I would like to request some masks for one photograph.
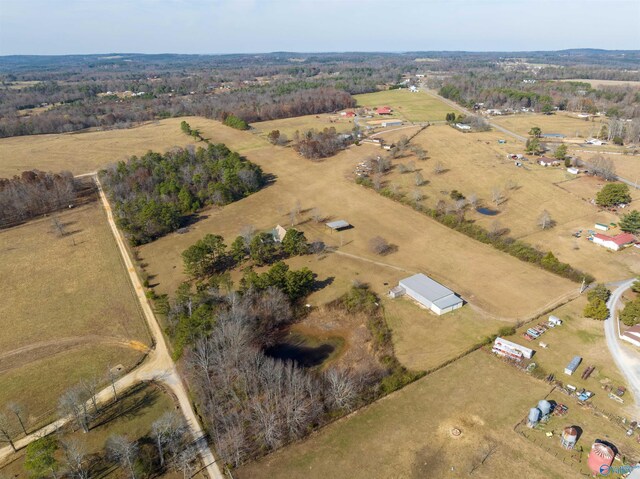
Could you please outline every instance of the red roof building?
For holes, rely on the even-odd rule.
[[[385,107],[379,107],[376,109],[376,113],[380,115],[388,115],[392,114],[392,110],[391,107],[387,106],[383,106]]]
[[[355,112],[353,111],[346,111],[341,113],[341,116],[350,117],[348,118],[355,117]]]
[[[593,241],[594,243],[616,251],[629,244],[633,244],[636,240],[634,236],[630,233],[622,233],[615,236],[610,236],[598,233],[593,236]]]

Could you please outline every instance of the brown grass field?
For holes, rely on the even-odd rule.
[[[82,132],[66,134],[36,135],[25,137],[4,138],[0,140],[0,177],[10,177],[30,169],[38,169],[46,171],[55,171],[68,170],[76,174],[91,172],[110,164],[127,158],[132,155],[141,155],[151,149],[163,152],[175,146],[183,146],[194,144],[192,138],[182,133],[179,126],[183,118],[175,118],[145,124],[128,129]],[[191,122],[190,117],[185,120]]]
[[[392,117],[400,118],[407,121],[414,122],[444,121],[446,114],[457,110],[424,92],[420,92],[412,93],[405,89],[400,89],[357,95],[354,96],[360,107],[372,107],[390,106],[394,110]]]
[[[0,232],[0,275],[3,279],[3,300],[0,304],[0,327],[3,333],[0,337],[0,400],[23,400],[31,403],[33,414],[38,415],[56,405],[58,390],[73,383],[79,370],[105,376],[107,364],[131,366],[141,357],[150,341],[145,325],[140,315],[113,238],[100,204],[96,202],[58,215],[68,234],[59,238],[49,218],[40,219]],[[40,377],[42,381],[33,381],[33,374]]]
[[[585,237],[577,239],[571,235],[578,230],[593,229],[595,222],[618,222],[619,216],[599,209],[590,203],[604,182],[596,178],[570,176],[563,168],[546,168],[534,163],[534,158],[522,168],[516,168],[512,160],[506,160],[506,153],[523,153],[522,144],[509,141],[503,146],[496,141],[503,137],[497,132],[464,134],[445,125],[431,126],[414,138],[413,142],[421,145],[428,151],[429,159],[420,163],[412,154],[394,162],[407,164],[412,160],[428,183],[420,187],[415,187],[415,173],[400,173],[397,168],[385,176],[386,186],[397,186],[400,192],[410,195],[418,189],[424,197],[421,203],[433,208],[441,200],[449,204],[454,203],[448,194],[455,188],[467,197],[474,193],[478,196],[482,205],[500,212],[494,216],[486,216],[468,209],[467,217],[490,230],[495,222],[508,229],[511,236],[522,239],[544,250],[551,250],[562,260],[595,275],[600,280],[615,280],[630,276],[640,271],[640,256],[631,250],[613,254],[586,241]],[[553,228],[543,231],[538,227],[538,219],[543,210],[547,210],[556,224]],[[492,203],[492,191],[497,188],[502,191],[507,200],[497,207]],[[433,165],[440,161],[447,170],[439,176],[433,172]],[[616,161],[626,161],[625,165],[631,164],[636,158],[610,155]],[[640,191],[632,190],[633,204],[640,198]],[[516,186],[512,190],[506,186],[509,182]]]
[[[335,219],[342,218],[352,221],[354,228],[341,234],[331,234],[324,226],[306,222],[300,225],[310,239],[320,239],[332,245],[343,245],[340,250],[362,260],[358,278],[363,281],[378,284],[386,282],[390,284],[407,272],[424,271],[454,289],[467,300],[496,315],[511,318],[530,314],[574,287],[570,282],[517,260],[455,232],[414,211],[355,184],[347,176],[358,161],[378,150],[372,146],[354,147],[326,161],[314,163],[303,159],[290,149],[274,147],[250,134],[219,126],[201,128],[206,135],[244,153],[247,157],[277,177],[275,183],[243,200],[219,209],[211,209],[203,213],[207,217],[199,222],[186,234],[173,234],[140,248],[142,260],[149,265],[149,272],[159,284],[159,292],[173,293],[183,279],[180,252],[207,233],[221,234],[230,243],[245,225],[250,224],[261,230],[271,229],[278,223],[288,224],[288,213],[299,199],[304,210],[318,207],[325,216]],[[368,252],[367,241],[377,234],[400,246],[397,252],[382,259]],[[381,279],[366,260],[385,262],[404,270],[385,273]],[[489,269],[494,277],[510,277],[509,283],[484,280]],[[340,276],[340,269],[330,268],[331,275]],[[301,222],[308,219],[309,214],[302,214]],[[254,147],[256,140],[262,142],[262,146]]]
[[[602,124],[607,120],[596,118],[593,122],[592,120],[586,121],[572,114],[566,113],[558,113],[551,115],[547,115],[532,113],[493,117],[492,116],[491,121],[526,137],[533,126],[541,128],[543,134],[548,133],[554,133],[563,134],[569,137],[575,137],[586,138],[597,135],[600,131]]]
[[[282,133],[286,134],[289,140],[292,140],[296,131],[303,132],[310,129],[320,130],[333,127],[339,132],[347,132],[353,129],[353,119],[342,118],[338,115],[332,114],[321,114],[317,115],[310,115],[285,119],[257,122],[252,123],[251,127],[256,129],[262,137],[266,137],[267,134],[273,130],[278,130]]]
[[[605,87],[610,86],[629,86],[636,87],[640,88],[640,81],[609,80],[589,79],[564,79],[558,81],[573,82],[581,82],[590,83],[593,88]]]
[[[512,430],[534,404],[548,394],[550,387],[503,363],[483,351],[478,351],[325,428],[307,439],[276,452],[259,461],[240,468],[234,475],[241,479],[304,477],[310,479],[332,477],[367,478],[376,477],[418,478],[431,477],[466,477],[485,455],[489,445],[497,447],[485,462],[475,470],[472,477],[493,478],[513,477],[513,471],[517,468],[519,477],[548,479],[574,477],[576,473],[534,444]],[[453,428],[459,428],[463,433],[457,438],[450,435]]]

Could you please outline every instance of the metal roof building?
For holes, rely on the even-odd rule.
[[[338,220],[332,222],[326,223],[326,226],[333,230],[340,231],[338,230],[345,229],[351,227],[351,226],[347,221],[343,220]]]
[[[576,370],[580,364],[582,360],[582,358],[578,356],[575,356],[567,366],[564,370],[564,373],[568,375],[572,375]]]
[[[437,314],[440,315],[461,307],[464,303],[462,299],[456,295],[452,291],[425,275],[420,273],[399,281],[399,286],[403,288],[406,294],[421,304]]]

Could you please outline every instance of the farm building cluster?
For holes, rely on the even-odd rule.
[[[596,230],[601,231],[608,231],[612,228],[617,228],[617,223],[595,223],[593,230],[579,230],[573,233],[574,237],[579,238],[583,236],[594,244],[598,245],[613,251],[619,251],[629,246],[636,245],[637,241],[636,237],[633,234],[624,232],[613,235],[609,235],[597,232]]]

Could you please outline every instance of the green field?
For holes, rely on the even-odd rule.
[[[354,96],[360,107],[369,107],[390,106],[394,111],[394,116],[412,122],[444,121],[447,113],[454,111],[453,108],[427,93],[420,91],[415,93],[411,93],[405,89],[392,90]]]

